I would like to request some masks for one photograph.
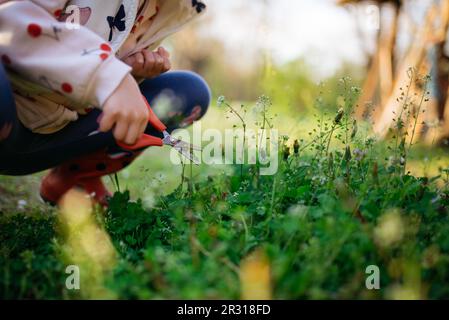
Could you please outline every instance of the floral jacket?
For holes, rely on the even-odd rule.
[[[0,59],[6,67],[14,90],[18,116],[22,123],[33,132],[46,134],[58,131],[93,107],[101,108],[123,79],[132,69],[120,60],[145,48],[154,49],[163,39],[177,31],[194,18],[203,13],[206,7],[202,1],[191,0],[22,0],[16,1],[0,0]],[[82,27],[74,28],[76,21]]]

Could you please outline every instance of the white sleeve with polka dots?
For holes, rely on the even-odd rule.
[[[54,16],[59,16],[68,1],[66,0],[30,0],[30,1],[44,9]]]
[[[99,36],[90,30],[82,26],[78,29],[69,29],[64,22],[59,22],[55,16],[59,14],[58,10],[62,9],[66,1],[50,0],[36,0],[32,1],[14,1],[0,2],[0,55],[6,67],[26,80],[39,84],[54,91],[59,92],[81,105],[90,105],[101,108],[107,99],[132,69],[115,57],[110,46]]]

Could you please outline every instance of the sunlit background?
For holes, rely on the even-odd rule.
[[[263,91],[259,85],[268,65],[277,68],[288,65],[291,72],[298,74],[306,74],[314,83],[344,74],[353,76],[357,79],[362,80],[371,56],[376,51],[376,42],[381,22],[387,28],[393,18],[392,10],[386,5],[382,8],[378,8],[376,1],[303,0],[296,1],[282,0],[278,1],[264,0],[256,0],[248,2],[233,0],[226,1],[212,0],[208,2],[208,12],[195,24],[168,42],[173,45],[177,67],[193,69],[205,75],[211,83],[216,95],[225,94],[233,98],[251,100]],[[404,14],[400,15],[397,39],[397,51],[402,52],[411,44],[417,27],[423,20],[432,0],[404,0],[403,8]]]

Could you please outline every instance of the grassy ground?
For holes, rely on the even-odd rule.
[[[133,165],[118,174],[122,189],[129,190],[133,199],[141,199],[146,203],[152,204],[157,197],[172,193],[180,185],[182,178],[182,166],[173,164],[167,160],[172,150],[168,147],[162,148],[153,148],[146,151]],[[44,173],[40,173],[32,176],[22,177],[0,177],[0,191],[4,196],[0,198],[0,211],[4,212],[13,211],[18,208],[32,208],[36,207],[42,210],[50,210],[42,202],[38,196],[39,182]],[[449,153],[447,149],[422,146],[417,145],[412,151],[408,158],[407,169],[412,175],[432,177],[440,174],[439,169],[449,167]],[[279,130],[281,135],[286,135],[290,137],[290,142],[299,137],[308,137],[316,125],[315,119],[311,116],[298,115],[297,117],[278,117],[273,120],[274,127]],[[238,124],[238,120],[229,116],[224,110],[215,107],[210,110],[202,123],[203,131],[211,128],[220,130],[231,129]],[[194,176],[204,178],[211,174],[215,175],[232,170],[231,166],[203,166],[194,168]],[[110,189],[118,191],[111,178],[105,178],[104,180]]]
[[[190,166],[185,167],[185,179],[182,166],[173,166],[167,159],[169,149],[152,149],[119,175],[121,192],[116,193],[107,212],[91,211],[84,197],[74,193],[59,212],[41,203],[37,196],[39,175],[19,178],[0,177],[0,298],[244,298],[382,299],[449,298],[449,229],[447,177],[444,169],[449,168],[449,158],[445,150],[430,150],[416,146],[404,156],[402,146],[393,142],[377,143],[370,140],[366,131],[360,128],[355,134],[350,112],[344,112],[339,120],[334,113],[320,129],[312,117],[274,118],[272,125],[291,137],[280,151],[280,170],[275,176],[259,177],[257,165],[244,167],[242,175],[240,166],[201,166],[190,171]],[[203,123],[203,128],[230,127],[240,123],[223,109],[213,108]],[[65,286],[65,267],[72,264],[81,267],[81,291],[70,291]],[[379,267],[380,290],[367,290],[367,266]],[[306,137],[305,141],[299,141],[296,152],[292,141]]]

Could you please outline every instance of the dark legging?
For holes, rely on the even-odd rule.
[[[95,133],[98,128],[97,120],[101,111],[95,110],[71,123],[57,133],[46,135],[33,133],[22,125],[17,119],[14,101],[6,74],[0,63],[0,174],[7,175],[24,175],[39,172],[62,164],[70,160],[109,148],[112,152],[121,152],[111,133]],[[194,120],[201,118],[206,112],[210,102],[210,90],[205,81],[199,75],[186,71],[170,72],[153,79],[144,81],[140,86],[142,92],[159,117],[168,127],[170,131],[182,126],[187,126]],[[146,133],[154,135],[159,135],[149,126]]]

